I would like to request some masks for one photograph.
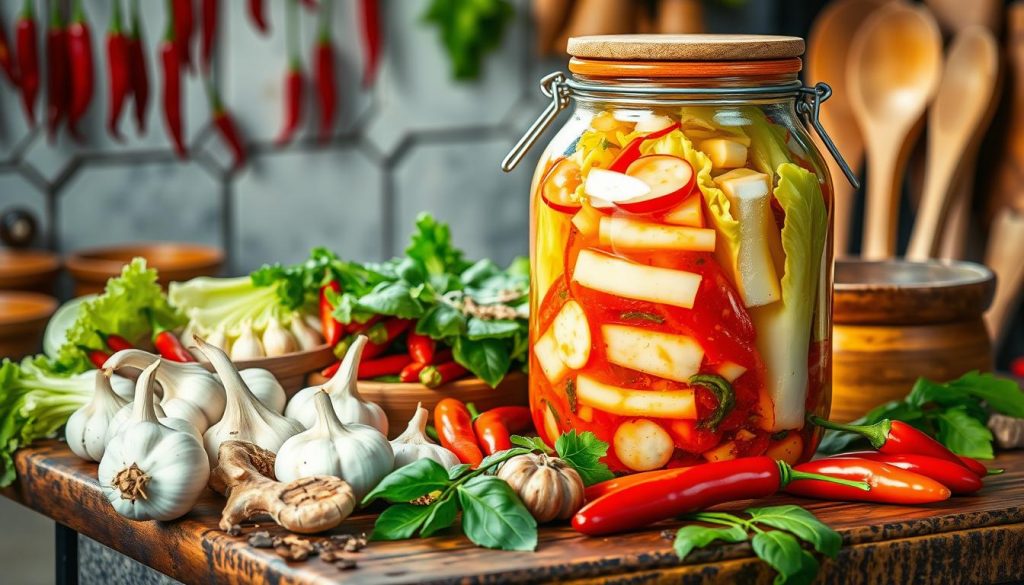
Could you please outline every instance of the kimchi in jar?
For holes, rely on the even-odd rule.
[[[817,124],[817,107],[831,92],[825,84],[809,89],[798,81],[804,42],[792,37],[690,35],[672,36],[629,35],[573,38],[569,43],[571,78],[552,73],[541,85],[553,102],[504,163],[509,170],[563,108],[575,101],[574,113],[545,149],[532,182],[531,208],[530,401],[536,429],[549,445],[564,431],[590,431],[610,446],[605,462],[618,472],[635,472],[764,454],[792,463],[810,458],[819,440],[806,415],[827,416],[830,402],[831,294],[831,182],[826,167],[800,118],[814,126],[834,154],[834,148]]]

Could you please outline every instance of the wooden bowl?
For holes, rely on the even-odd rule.
[[[37,352],[40,348],[43,334],[47,321],[59,305],[54,297],[37,293],[14,291],[0,291],[0,358],[18,359]]]
[[[995,283],[994,274],[982,265],[966,262],[931,261],[927,262],[838,260],[835,269],[833,349],[833,386],[831,419],[845,422],[858,418],[877,405],[905,397],[919,376],[945,382],[972,370],[990,370],[992,366],[992,349],[982,316],[992,300]]]
[[[280,356],[234,362],[239,370],[251,368],[260,368],[268,370],[275,376],[286,392],[289,398],[305,386],[307,376],[312,372],[318,372],[332,363],[336,360],[331,347],[325,344],[317,348]],[[212,365],[208,362],[201,362],[208,370],[213,371]]]
[[[52,294],[55,281],[60,269],[60,261],[57,255],[49,252],[30,250],[0,250],[0,290],[16,290]]]
[[[107,247],[77,251],[66,258],[65,263],[75,282],[75,296],[102,292],[109,278],[120,275],[123,266],[136,257],[145,257],[149,266],[158,270],[160,285],[166,288],[168,282],[188,280],[200,276],[214,276],[219,273],[224,260],[224,253],[218,248],[188,243],[151,242]]]
[[[464,378],[433,389],[417,383],[389,383],[369,381],[359,381],[359,391],[364,399],[380,405],[386,413],[389,423],[389,438],[394,439],[404,430],[419,404],[432,412],[437,403],[444,398],[453,398],[466,402],[473,402],[480,412],[500,406],[513,405],[528,406],[528,380],[526,375],[520,372],[510,372],[496,388],[492,388],[478,378]],[[319,385],[327,382],[324,377],[316,373],[309,376],[308,385]]]

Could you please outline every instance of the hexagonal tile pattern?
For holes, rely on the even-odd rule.
[[[250,271],[265,263],[279,262],[292,263],[304,260],[313,246],[327,246],[347,258],[364,261],[382,259],[384,245],[382,193],[383,179],[382,171],[356,149],[345,149],[338,151],[285,152],[257,157],[254,166],[239,177],[234,188],[235,271]]]
[[[46,207],[46,197],[32,184],[20,175],[9,173],[0,173],[0,213],[12,208],[25,208],[34,215],[38,222],[40,232],[33,244],[40,245],[44,243],[51,228]]]
[[[59,246],[64,251],[110,244],[149,240],[189,241],[223,246],[223,227],[224,223],[221,186],[198,166],[169,161],[108,165],[92,164],[80,169],[58,198]]]

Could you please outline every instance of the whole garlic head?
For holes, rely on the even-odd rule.
[[[562,460],[548,455],[531,453],[514,457],[504,463],[497,473],[497,477],[506,481],[519,496],[523,503],[540,524],[556,519],[570,519],[584,504],[584,484],[577,471]]]
[[[444,447],[433,442],[426,434],[426,428],[429,418],[429,412],[418,403],[416,411],[410,420],[405,431],[390,442],[394,453],[396,469],[412,463],[421,459],[431,459],[439,463],[447,470],[461,462],[454,453]]]

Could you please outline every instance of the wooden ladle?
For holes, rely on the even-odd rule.
[[[997,214],[992,223],[984,263],[997,274],[997,283],[993,303],[985,317],[994,348],[998,350],[1013,325],[1011,320],[1019,304],[1024,286],[1024,262],[1021,257],[1024,246],[1024,211],[1009,207],[1005,207]]]
[[[845,73],[851,44],[856,33],[871,14],[889,0],[837,0],[829,4],[819,13],[809,33],[806,59],[807,82],[811,83],[826,82],[834,89],[831,97],[821,110],[821,118],[824,126],[855,174],[860,174],[864,150],[864,143],[852,113]],[[843,178],[843,172],[833,157],[825,156],[833,182],[834,210],[834,247],[836,258],[848,253],[854,193],[852,185]]]
[[[942,38],[935,20],[926,8],[898,3],[889,3],[877,10],[854,38],[847,71],[851,105],[865,141],[869,171],[865,225],[862,256],[869,259],[883,259],[895,255],[897,221],[900,190],[899,186],[909,153],[918,135],[918,123],[935,92],[942,73]]]
[[[956,35],[949,49],[941,83],[928,117],[928,136],[926,174],[918,214],[907,253],[907,259],[920,261],[935,257],[938,252],[943,228],[946,224],[964,169],[974,167],[972,163],[988,124],[997,87],[999,51],[995,38],[986,27],[978,25],[964,29]]]

